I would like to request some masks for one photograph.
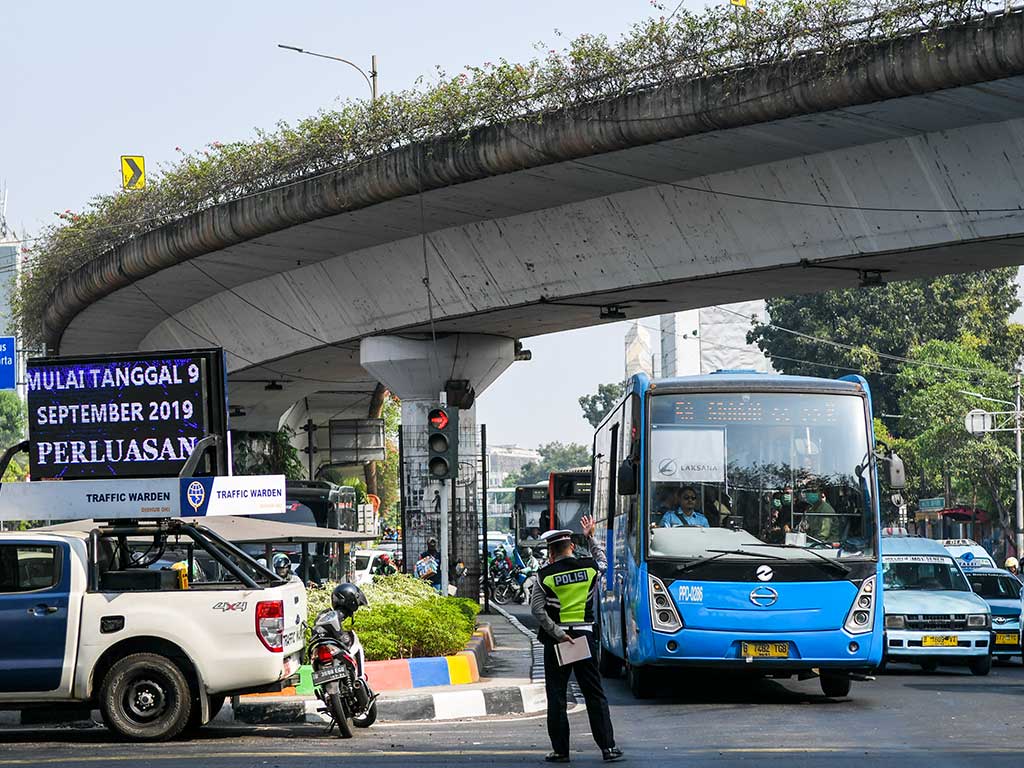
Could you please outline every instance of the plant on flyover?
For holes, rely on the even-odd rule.
[[[97,195],[84,211],[58,213],[59,222],[43,231],[15,288],[12,304],[15,321],[28,344],[41,341],[43,311],[55,286],[78,267],[133,238],[213,206],[326,172],[354,167],[369,158],[415,142],[442,137],[469,137],[474,128],[522,118],[540,121],[567,110],[676,81],[736,71],[740,68],[778,63],[817,52],[832,52],[853,42],[890,40],[920,29],[936,29],[1004,6],[979,0],[759,0],[747,13],[734,14],[730,6],[715,5],[694,13],[685,9],[635,24],[615,43],[603,35],[581,35],[560,49],[548,48],[527,63],[487,62],[454,75],[439,69],[430,85],[422,79],[411,89],[383,94],[375,101],[349,101],[337,110],[326,110],[294,124],[280,122],[273,131],[258,131],[251,142],[212,143],[159,169],[143,190]],[[830,60],[837,71],[855,62],[861,47],[853,46]],[[742,86],[738,76],[728,81]]]

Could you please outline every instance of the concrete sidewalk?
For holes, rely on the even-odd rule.
[[[542,678],[535,681],[535,650],[529,631],[501,608],[488,614],[481,614],[481,621],[490,624],[495,643],[494,650],[489,654],[479,682],[461,685],[440,686],[381,692],[378,698],[378,717],[379,721],[446,720],[489,716],[539,713],[547,710]],[[244,697],[233,707],[226,705],[216,720],[236,720],[252,723],[328,722],[329,718],[319,711],[323,705],[315,697],[264,697],[249,699]]]

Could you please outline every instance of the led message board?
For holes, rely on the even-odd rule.
[[[220,350],[193,350],[101,356],[29,359],[27,366],[30,473],[33,480],[127,477],[172,477],[178,474],[199,440],[210,434],[226,434],[226,411],[223,355]]]

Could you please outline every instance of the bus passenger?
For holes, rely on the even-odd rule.
[[[663,515],[660,523],[661,527],[710,527],[707,517],[697,508],[698,494],[694,486],[683,486],[676,491],[676,506]]]
[[[824,490],[819,486],[804,492],[804,498],[809,506],[805,513],[804,521],[806,526],[805,531],[812,537],[824,542],[831,542],[837,539],[839,533],[838,526],[839,522],[834,509],[825,498]]]

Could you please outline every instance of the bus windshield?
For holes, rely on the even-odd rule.
[[[871,445],[867,431],[864,399],[855,395],[803,393],[740,393],[659,394],[652,398],[648,466],[650,480],[648,501],[649,555],[654,558],[699,559],[715,556],[749,557],[753,555],[790,559],[876,557],[876,524],[871,497]]]

